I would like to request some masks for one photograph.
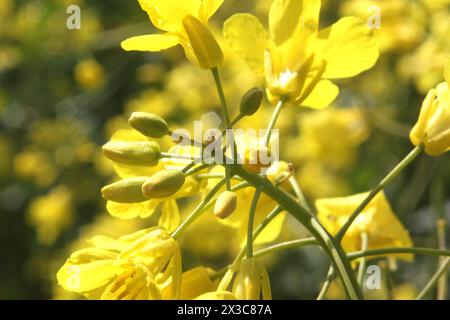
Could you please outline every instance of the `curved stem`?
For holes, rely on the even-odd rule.
[[[327,274],[326,279],[319,294],[317,298],[317,300],[321,300],[325,299],[326,296],[334,278],[336,273],[333,267],[334,266],[330,266],[329,270]]]
[[[257,204],[259,200],[262,190],[263,189],[260,187],[256,189],[256,190],[251,204],[248,221],[247,238],[247,258],[251,258],[253,255],[253,231],[254,219],[256,211]]]
[[[440,266],[436,272],[422,290],[416,298],[416,300],[422,300],[428,293],[437,283],[441,277],[442,276],[446,273],[448,268],[450,264],[450,259],[448,256]]]
[[[306,199],[299,185],[294,176],[291,176],[289,179],[289,183],[290,183],[299,202],[299,203],[311,212],[313,212],[312,211],[306,200]]]
[[[300,239],[288,241],[273,245],[267,247],[263,249],[259,250],[254,253],[254,257],[259,257],[272,253],[284,250],[293,248],[297,248],[309,245],[318,245],[318,244],[317,240],[313,237],[308,238]]]
[[[364,277],[364,273],[366,269],[366,259],[367,258],[363,257],[360,262],[358,270],[358,281],[361,287],[362,288]],[[362,251],[366,251],[368,248],[368,236],[366,232],[363,232],[361,235],[361,249]]]
[[[287,211],[291,213],[317,240],[326,253],[333,262],[340,277],[342,278],[347,296],[352,299],[362,299],[362,294],[350,264],[342,248],[309,211],[296,201],[293,197],[282,190],[276,187],[268,180],[258,175],[249,172],[239,165],[234,165],[233,168],[235,174],[241,177],[255,187],[264,187],[264,193],[270,197],[279,204]]]
[[[450,250],[442,250],[430,248],[405,247],[403,248],[391,248],[375,249],[363,251],[352,252],[347,255],[350,260],[354,260],[359,258],[371,256],[376,256],[394,254],[413,254],[418,255],[441,256],[445,256],[450,257]]]
[[[225,179],[222,179],[207,195],[203,201],[198,204],[198,205],[184,221],[179,225],[177,229],[172,232],[171,237],[175,238],[184,230],[201,214],[208,203],[220,189],[223,185],[225,183]]]
[[[420,145],[411,151],[391,172],[387,174],[383,180],[372,190],[364,200],[357,208],[348,219],[344,225],[335,236],[336,240],[340,242],[344,236],[346,232],[358,216],[376,195],[382,190],[404,169],[422,152],[423,149]]]
[[[226,129],[230,128],[231,124],[231,122],[227,104],[226,101],[222,84],[219,73],[217,68],[212,68],[211,71],[213,75],[218,94],[221,102],[222,110],[226,125]],[[227,190],[231,190],[231,177],[230,168],[227,164],[225,167],[226,182],[226,186]],[[228,144],[228,141],[226,141],[226,144]]]
[[[264,141],[264,145],[267,147],[269,144],[272,131],[274,128],[278,118],[280,114],[285,101],[285,99],[280,99],[277,104],[273,112],[268,126],[266,130],[266,133]]]

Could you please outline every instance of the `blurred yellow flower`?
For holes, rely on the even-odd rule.
[[[103,68],[96,60],[92,59],[88,59],[82,61],[76,65],[74,72],[75,79],[80,86],[86,89],[95,89],[100,87],[104,84],[105,80],[105,72]]]
[[[60,186],[51,190],[47,195],[35,198],[30,205],[28,209],[28,214],[27,218],[30,224],[34,226],[36,229],[39,242],[45,245],[52,245],[57,239],[62,231],[71,226],[73,220],[74,210],[71,203],[72,195],[70,191],[65,186]]]
[[[367,234],[368,242],[368,249],[376,249],[390,247],[412,247],[412,241],[408,232],[394,214],[384,192],[380,192],[365,208],[353,223],[345,235],[342,241],[344,249],[348,252],[361,250],[362,246],[362,236]],[[334,235],[340,230],[350,216],[363,201],[367,197],[368,193],[362,193],[346,197],[336,198],[323,198],[315,201],[318,218],[327,230]],[[413,256],[408,254],[391,255],[411,262]]]
[[[327,79],[335,79],[352,77],[372,67],[378,59],[378,44],[365,22],[361,19],[350,17],[343,18],[328,28],[318,31],[321,1],[275,0],[272,4],[269,15],[270,36],[257,18],[249,14],[236,14],[224,23],[224,34],[229,44],[235,52],[245,60],[250,67],[260,74],[265,74],[269,99],[273,104],[282,99],[286,99],[291,103],[316,108],[323,108],[329,105],[336,97],[339,91],[337,87]]]
[[[300,135],[296,144],[303,147],[295,150],[295,156],[300,162],[311,161],[320,162],[333,169],[342,169],[350,167],[354,162],[356,155],[357,147],[368,138],[370,131],[364,112],[361,108],[330,108],[323,110],[301,114],[299,120]]]
[[[221,50],[210,30],[207,27],[208,20],[212,17],[222,4],[224,0],[184,0],[181,2],[177,0],[138,0],[143,10],[147,12],[154,26],[167,33],[138,36],[130,38],[122,42],[122,48],[128,51],[159,51],[173,47],[179,44],[184,48],[187,57],[191,62],[199,64],[205,68],[211,68],[219,66],[223,60],[223,55]]]
[[[340,12],[344,15],[358,16],[374,26],[374,34],[379,37],[380,50],[384,52],[387,51],[407,51],[412,49],[419,44],[425,34],[426,13],[417,1],[399,0],[394,1],[388,0],[351,0],[347,1],[343,1]],[[376,25],[377,21],[381,24]]]
[[[37,151],[23,151],[15,156],[13,161],[14,171],[17,176],[21,178],[30,179],[38,186],[48,186],[53,183],[56,178],[57,174],[56,170],[52,164],[51,166],[50,160],[47,155],[43,152]]]
[[[172,287],[168,298],[173,299],[178,298],[180,290],[182,273],[181,268],[181,254],[177,243],[165,230],[159,227],[146,229],[115,239],[103,236],[97,236],[89,240],[93,247],[74,252],[57,273],[58,282],[65,290],[82,294],[91,299],[102,299],[113,300],[136,299],[154,300],[163,298],[163,292],[166,287]]]
[[[442,82],[434,89],[430,90],[422,105],[418,121],[411,131],[410,134],[410,138],[413,144],[417,146],[422,144],[425,146],[425,150],[429,155],[436,156],[443,154],[450,149],[450,92],[448,82]]]

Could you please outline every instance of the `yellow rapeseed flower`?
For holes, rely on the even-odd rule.
[[[321,4],[321,0],[274,0],[270,9],[269,18],[270,33],[268,33],[256,17],[249,14],[238,14],[233,16],[225,22],[224,31],[225,37],[233,50],[245,60],[250,67],[260,74],[265,74],[268,96],[273,104],[282,99],[286,99],[291,103],[316,108],[322,108],[328,106],[336,97],[339,91],[337,87],[327,79],[335,79],[352,77],[372,67],[378,59],[379,53],[378,44],[364,20],[352,17],[344,17],[330,27],[319,31],[319,16]]]
[[[39,242],[45,245],[53,244],[58,238],[61,232],[72,224],[74,211],[71,201],[72,201],[72,194],[65,186],[59,186],[50,191],[47,195],[40,197],[34,199],[30,205],[27,218],[30,224],[36,227],[37,235]]]
[[[380,192],[365,208],[353,223],[343,238],[343,247],[348,252],[361,250],[362,245],[361,241],[363,234],[366,234],[368,239],[368,249],[377,249],[389,247],[408,247],[412,246],[412,241],[408,232],[394,214],[384,192]],[[336,198],[323,198],[316,201],[317,214],[318,218],[327,230],[334,235],[340,230],[350,216],[363,201],[367,197],[368,193],[362,193],[346,197]],[[396,256],[408,260],[412,259],[411,255],[405,254]]]
[[[450,67],[447,66],[445,73],[446,81],[438,84],[436,88],[430,90],[422,105],[418,121],[411,131],[410,134],[410,138],[413,144],[417,146],[423,144],[427,153],[433,156],[438,156],[450,150],[450,80],[449,71]]]
[[[166,32],[162,34],[155,34],[138,36],[127,39],[121,43],[122,48],[128,51],[159,51],[173,47],[179,44],[184,48],[187,58],[192,62],[198,64],[204,68],[213,68],[222,64],[223,60],[223,54],[213,35],[207,26],[208,21],[215,13],[223,3],[223,0],[138,0],[141,7],[149,16],[154,26],[159,29]]]
[[[181,254],[178,244],[162,227],[146,229],[115,239],[103,236],[97,236],[89,240],[93,247],[75,251],[57,273],[58,282],[65,290],[82,294],[91,299],[105,299],[109,300],[138,299],[151,300],[163,298],[163,292],[169,285],[171,289],[168,298],[175,299],[179,296],[182,275],[181,268]]]

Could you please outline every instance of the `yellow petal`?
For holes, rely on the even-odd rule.
[[[183,273],[182,278],[182,283],[180,295],[180,300],[186,300],[193,299],[200,295],[208,292],[214,290],[214,284],[209,275],[207,268],[203,267],[197,267],[187,271]]]
[[[322,109],[328,106],[335,100],[339,93],[339,88],[331,82],[327,80],[320,80],[314,89],[308,97],[302,102],[302,106],[305,106],[316,109]],[[305,85],[308,86],[308,80]]]
[[[122,271],[122,267],[115,266],[113,260],[99,260],[93,262],[79,265],[75,265],[67,263],[58,271],[57,275],[58,283],[66,290],[72,292],[87,292],[101,287],[106,285],[116,276]]]
[[[321,2],[320,0],[274,0],[270,9],[269,16],[269,23],[271,35],[276,44],[280,45],[292,36],[298,25],[302,29],[307,28],[316,31],[318,26]]]
[[[141,218],[147,218],[151,216],[154,212],[160,203],[160,201],[156,200],[151,200],[143,202],[127,204],[114,202],[112,201],[108,201],[106,207],[108,212],[114,217],[127,220],[136,218],[140,217]]]
[[[281,234],[285,219],[286,219],[286,214],[287,213],[283,212],[273,219],[260,234],[254,241],[255,244],[260,244],[269,243],[275,241],[279,236]]]
[[[179,225],[181,220],[180,218],[181,218],[180,212],[177,204],[175,200],[168,200],[163,203],[161,210],[161,214],[158,225],[163,227],[164,228],[169,232],[171,232],[175,230]]]
[[[235,53],[239,55],[249,66],[252,70],[261,75],[264,73],[264,54],[269,42],[269,38],[267,32],[257,18],[249,14],[235,14],[224,23],[224,35],[229,45]]]
[[[180,43],[179,37],[175,35],[167,34],[152,34],[150,35],[145,35],[132,37],[125,40],[120,44],[122,48],[127,51],[146,51],[155,52],[167,49],[175,46]]]
[[[205,22],[206,22],[210,19],[209,18],[213,16],[220,7],[223,4],[224,0],[203,0],[202,3],[200,14],[200,18]]]
[[[376,62],[379,56],[379,52],[378,43],[364,20],[352,17],[347,17],[341,19],[330,27],[323,30],[318,33],[317,50],[321,58],[327,62],[327,66],[323,77],[328,79],[352,77],[372,67]]]
[[[196,16],[199,16],[202,0],[138,0],[143,10],[147,12],[154,26],[161,30],[176,32],[182,30],[182,20],[189,14]]]

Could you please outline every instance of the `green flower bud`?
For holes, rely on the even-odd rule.
[[[261,105],[264,94],[262,89],[256,87],[249,90],[242,98],[240,104],[240,113],[243,115],[250,116],[257,112],[259,108]]]
[[[149,200],[142,194],[142,186],[149,177],[135,177],[137,178],[132,178],[121,180],[112,184],[106,186],[101,189],[102,196],[105,200],[109,200],[114,202],[123,203],[136,203],[145,201]]]
[[[145,166],[153,166],[157,165],[160,157],[160,149],[159,145],[155,142],[147,141],[149,142],[147,142],[110,141],[102,147],[103,152],[106,157],[116,162],[130,165]]]
[[[228,217],[235,211],[237,204],[237,197],[235,193],[230,191],[226,191],[222,193],[221,193],[217,199],[215,204],[214,211],[214,215],[220,219],[224,219]]]
[[[151,177],[147,179],[142,187],[142,191],[145,196],[150,199],[159,198],[165,198],[170,196],[174,194],[181,189],[185,181],[185,177],[183,173],[177,170],[167,170],[158,172]]]
[[[194,53],[200,66],[205,69],[211,69],[222,65],[224,58],[222,50],[210,30],[197,18],[191,15],[187,15],[183,20],[183,25],[188,37]]]
[[[133,112],[128,121],[131,126],[142,134],[148,137],[155,138],[161,138],[165,136],[170,134],[170,130],[166,121],[161,117],[157,115],[152,113],[138,112]]]

